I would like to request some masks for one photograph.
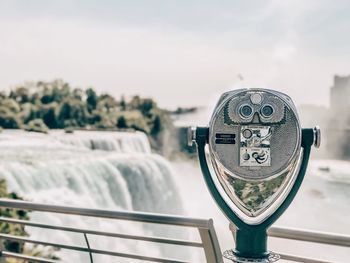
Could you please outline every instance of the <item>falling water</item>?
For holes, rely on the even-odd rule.
[[[147,138],[143,133],[135,132],[131,133],[119,132],[89,132],[79,131],[72,134],[67,134],[62,131],[54,131],[49,134],[42,134],[17,131],[4,131],[0,136],[0,178],[6,179],[9,189],[29,200],[54,204],[60,204],[103,209],[142,211],[173,214],[183,214],[182,203],[174,180],[174,176],[168,162],[160,156],[151,153],[150,146]],[[108,231],[125,232],[138,234],[156,231],[141,225],[137,225],[125,222],[116,224],[107,220],[103,221],[92,220],[88,221],[74,218],[44,215],[39,213],[32,213],[30,218],[53,222],[62,225],[72,225],[89,228],[93,225]],[[138,245],[124,241],[118,243],[118,252],[121,248],[131,252],[142,252],[146,254],[152,251],[153,255],[158,256],[163,252],[157,248],[142,244]],[[75,242],[82,242],[80,237],[55,233],[55,241],[70,243]],[[95,240],[93,242],[102,249],[116,249],[109,241]],[[34,237],[48,236],[43,231],[33,229],[30,234]],[[85,262],[87,255],[77,255],[73,262]],[[60,256],[65,259],[65,253]]]

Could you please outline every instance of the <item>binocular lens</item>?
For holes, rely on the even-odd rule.
[[[240,115],[244,118],[247,118],[251,116],[253,112],[253,110],[251,106],[247,105],[242,105],[240,108],[239,113],[240,111]]]
[[[269,117],[273,114],[274,110],[272,106],[268,105],[265,105],[261,110],[261,114],[265,117]]]

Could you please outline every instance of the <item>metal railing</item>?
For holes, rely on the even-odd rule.
[[[337,234],[315,231],[303,230],[290,228],[272,227],[268,230],[268,235],[271,237],[301,241],[315,243],[320,244],[324,244],[338,246],[350,248],[350,236],[346,235]],[[309,258],[293,255],[283,254],[282,252],[281,258],[286,260],[307,263],[332,263],[334,262],[327,261],[320,259],[313,258]]]
[[[105,219],[122,220],[137,222],[171,226],[176,226],[197,229],[199,233],[200,241],[184,240],[164,237],[142,236],[120,233],[116,233],[97,230],[79,228],[67,226],[62,226],[4,217],[0,217],[0,223],[6,223],[16,225],[70,232],[80,234],[84,237],[86,246],[72,245],[37,240],[29,237],[18,236],[0,233],[0,241],[9,240],[25,243],[38,244],[73,251],[87,253],[92,263],[94,254],[114,256],[115,257],[146,261],[168,263],[184,263],[188,261],[170,258],[152,257],[144,255],[125,253],[118,251],[102,250],[91,247],[88,236],[90,235],[117,238],[125,240],[130,240],[186,247],[199,248],[203,250],[206,262],[213,263],[223,263],[222,255],[212,220],[198,219],[186,217],[164,215],[158,214],[104,210],[52,205],[40,204],[22,201],[4,199],[0,199],[0,208],[6,208],[72,215]],[[320,232],[286,228],[273,227],[268,230],[269,237],[279,238],[323,244],[339,246],[350,248],[350,236]],[[32,262],[55,263],[59,261],[20,254],[2,250],[0,253],[0,263],[2,259],[11,258],[17,258]],[[283,254],[282,252],[281,259],[298,262],[313,263],[331,263],[330,261],[293,255]],[[235,228],[231,223],[230,228],[233,233]]]
[[[0,233],[0,240],[19,241],[17,242],[36,244],[74,251],[89,253],[90,263],[93,263],[93,254],[106,255],[137,260],[166,263],[187,263],[187,261],[170,258],[155,257],[121,252],[117,251],[104,250],[92,248],[89,243],[88,235],[92,235],[156,243],[188,247],[202,248],[207,262],[212,263],[214,262],[223,263],[221,252],[212,220],[208,220],[185,217],[156,214],[147,213],[116,211],[104,210],[42,204],[28,202],[15,200],[0,199],[0,207],[6,208],[64,214],[107,219],[123,220],[137,222],[173,226],[196,228],[199,232],[201,242],[176,239],[162,237],[140,236],[87,229],[72,227],[54,225],[31,221],[0,217],[0,222],[54,230],[65,231],[82,234],[86,242],[86,246],[70,245],[52,242],[42,241],[26,237]],[[3,250],[0,254],[0,263],[2,258],[16,258],[26,260],[32,262],[57,263],[58,261],[19,254]]]

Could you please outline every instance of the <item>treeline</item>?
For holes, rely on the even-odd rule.
[[[22,129],[42,131],[44,132],[48,129],[74,129],[78,128],[91,129],[125,129],[129,128],[142,131],[156,139],[166,127],[172,126],[172,122],[168,112],[158,107],[154,100],[147,98],[142,98],[135,96],[128,101],[122,96],[118,99],[108,94],[98,94],[92,87],[85,90],[78,88],[72,88],[68,83],[61,80],[55,80],[50,82],[45,82],[41,81],[34,83],[28,83],[13,89],[9,93],[0,92],[0,127],[8,129]]]
[[[0,240],[0,245],[3,250],[20,254],[24,254],[29,256],[33,256],[40,257],[48,259],[60,259],[55,255],[57,250],[52,247],[43,246],[39,245],[25,246],[23,242],[7,239]],[[0,222],[0,234],[8,234],[16,236],[25,237],[29,236],[28,232],[25,230],[25,226],[21,224],[15,224],[3,221],[5,222]],[[0,217],[10,218],[17,220],[28,220],[30,219],[28,211],[14,209],[10,208],[0,208]],[[6,181],[4,179],[0,179],[0,198],[3,198],[19,200],[24,200],[14,192],[8,192]],[[0,262],[15,263],[21,263],[25,261],[9,258],[5,261]]]

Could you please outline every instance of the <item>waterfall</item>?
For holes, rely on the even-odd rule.
[[[88,131],[90,132],[82,131],[76,131],[72,134],[62,134],[62,132],[58,133],[56,131],[56,138],[63,143],[81,147],[85,147],[94,150],[98,149],[99,150],[120,152],[121,153],[151,153],[150,145],[147,137],[144,133],[138,132],[108,132]]]
[[[142,211],[162,213],[183,214],[183,210],[171,167],[165,159],[158,155],[152,153],[146,136],[139,132],[97,132],[79,131],[72,134],[67,134],[62,131],[54,131],[47,134],[32,133],[20,131],[5,131],[0,134],[0,178],[6,179],[10,191],[14,191],[28,200],[39,202],[106,209]],[[109,231],[113,229],[118,232],[139,233],[156,232],[156,230],[142,226],[133,226],[128,222],[124,222],[117,225],[111,222],[92,219],[79,221],[77,225],[77,220],[68,216],[51,216],[38,213],[31,213],[31,218],[38,219],[62,225],[73,225],[88,228],[92,225]],[[153,251],[154,255],[160,255],[163,251],[145,244],[136,245],[127,241],[118,244],[118,251],[121,247],[132,253]],[[80,238],[68,235],[56,234],[54,239],[58,242],[81,242]],[[103,241],[99,238],[91,241],[103,249],[114,249],[109,242]],[[34,237],[48,236],[42,230],[33,229],[29,232]],[[86,255],[79,255],[73,262],[86,262]],[[104,259],[100,262],[109,262]],[[63,259],[67,256],[63,253]]]

